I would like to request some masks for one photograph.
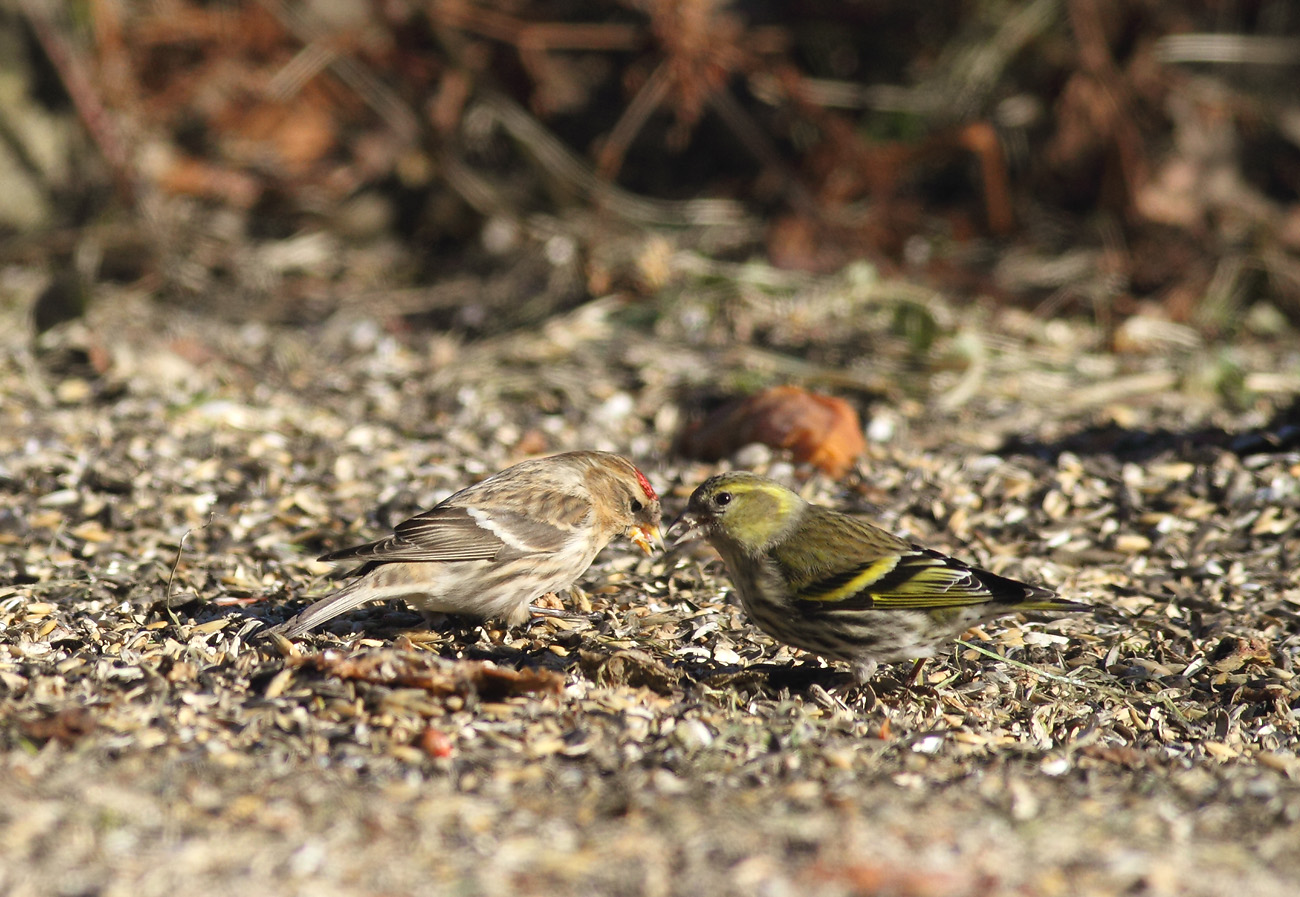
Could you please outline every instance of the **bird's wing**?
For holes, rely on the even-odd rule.
[[[499,504],[466,505],[444,502],[399,524],[391,537],[324,555],[320,560],[413,561],[440,562],[496,559],[527,554],[544,554],[560,550],[578,523],[574,518],[590,513],[589,509],[578,508],[568,495],[557,494],[550,506],[554,513],[547,517],[535,512],[539,502],[539,496],[532,496],[531,506],[521,511],[506,508]]]
[[[906,609],[931,610],[976,605],[997,601],[1012,603],[1026,599],[1031,588],[972,568],[961,562],[931,550],[913,547],[905,551],[884,555],[811,581],[797,590],[796,597],[807,610],[846,610],[872,608],[882,610]]]
[[[1010,580],[937,552],[907,542],[859,518],[812,505],[805,525],[817,538],[793,539],[773,554],[803,611],[811,612],[873,608],[883,610],[933,610],[993,603],[1024,606],[1027,610],[1036,603],[1047,609],[1054,592]]]

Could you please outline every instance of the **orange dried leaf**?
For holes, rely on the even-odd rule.
[[[338,131],[328,99],[320,94],[305,93],[292,104],[266,100],[229,108],[226,119],[218,124],[224,126],[227,150],[237,158],[263,166],[276,162],[287,176],[300,176],[337,147]]]
[[[794,385],[771,388],[728,404],[684,433],[679,443],[683,454],[703,460],[717,460],[730,455],[746,444],[757,442],[776,448],[790,450],[797,462],[813,464],[831,476],[842,476],[866,448],[857,411],[842,399],[810,392]]]
[[[533,693],[556,693],[563,689],[564,677],[552,671],[531,669],[515,670],[499,667],[487,661],[462,661],[451,663],[405,651],[381,650],[352,656],[341,656],[328,652],[295,659],[290,663],[340,678],[393,686],[421,688],[436,696],[477,694],[484,701],[496,702],[512,696]]]
[[[43,743],[53,740],[65,745],[69,745],[94,732],[98,724],[91,712],[86,707],[71,707],[52,712],[44,716],[19,722],[18,727],[24,737],[37,742]]]
[[[163,191],[173,195],[188,196],[218,200],[238,208],[249,208],[257,202],[261,195],[262,186],[257,178],[232,169],[213,165],[193,157],[179,156],[159,174],[158,184]]]

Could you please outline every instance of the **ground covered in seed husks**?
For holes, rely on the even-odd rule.
[[[1045,321],[1011,309],[954,311],[936,297],[856,271],[819,283],[751,270],[738,287],[703,278],[657,300],[593,302],[535,329],[467,343],[424,331],[400,332],[346,310],[311,328],[224,323],[121,295],[31,344],[22,281],[6,285],[0,357],[0,893],[9,895],[230,893],[683,894],[1293,894],[1300,875],[1299,653],[1300,355],[1291,331],[1263,330],[1230,346],[1204,345],[1192,330],[1134,317],[1119,340],[1083,322]],[[624,542],[605,550],[567,605],[583,613],[511,631],[472,625],[429,631],[400,606],[367,607],[286,648],[255,637],[330,588],[320,553],[367,538],[465,484],[530,455],[583,447],[621,451],[639,461],[676,515],[693,486],[727,464],[759,470],[924,543],[1098,606],[1096,613],[1057,619],[1006,618],[971,632],[905,691],[906,665],[885,668],[870,690],[752,630],[731,602],[726,574],[708,547],[692,544],[647,559]],[[847,398],[861,411],[870,445],[859,465],[837,481],[754,445],[715,465],[681,459],[672,448],[682,425],[716,398],[770,383],[794,383]]]

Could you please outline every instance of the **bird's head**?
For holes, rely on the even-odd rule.
[[[661,516],[661,505],[659,497],[643,473],[638,469],[633,468],[636,482],[636,488],[629,490],[632,494],[627,500],[628,507],[632,520],[626,531],[626,536],[647,554],[651,554],[656,546],[662,549],[665,544],[660,530]]]
[[[711,542],[726,541],[752,552],[764,550],[798,519],[805,503],[798,495],[773,480],[752,473],[739,471],[717,475],[705,481],[690,496],[686,510],[669,528],[669,533],[682,532],[674,544],[679,544],[698,534]]]
[[[620,532],[649,555],[656,546],[663,548],[663,538],[660,530],[661,518],[661,505],[659,497],[646,476],[626,458],[605,452],[584,452],[572,454],[587,463],[586,482],[598,515],[611,534]]]

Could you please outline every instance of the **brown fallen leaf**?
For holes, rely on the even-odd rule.
[[[756,442],[791,451],[796,461],[813,464],[831,476],[842,477],[866,448],[858,413],[843,399],[811,392],[795,386],[777,386],[729,403],[684,431],[678,441],[679,452],[689,457],[711,462],[729,456],[745,445]]]
[[[18,727],[22,734],[31,741],[43,743],[54,740],[66,746],[93,732],[97,727],[97,722],[88,709],[84,707],[72,707],[56,711],[44,716],[18,722]]]
[[[684,674],[666,665],[646,652],[633,649],[617,650],[609,655],[597,652],[585,651],[580,653],[580,664],[584,673],[600,686],[624,686],[634,688],[647,688],[661,695],[670,695],[680,687]]]
[[[233,168],[211,164],[204,160],[178,155],[157,177],[158,186],[167,194],[219,200],[231,206],[242,209],[251,208],[262,196],[263,184],[255,177]]]
[[[1233,672],[1249,662],[1264,663],[1271,663],[1271,652],[1266,641],[1258,637],[1244,638],[1225,636],[1216,646],[1210,658],[1212,668],[1219,672]]]
[[[340,678],[394,686],[421,688],[433,695],[442,696],[475,694],[486,702],[497,702],[512,696],[535,693],[558,693],[563,689],[564,677],[557,672],[535,669],[514,670],[499,667],[489,661],[449,661],[428,655],[392,650],[379,650],[356,655],[343,656],[331,651],[288,659],[290,664]]]
[[[813,881],[832,883],[847,887],[849,893],[865,895],[888,894],[904,897],[956,897],[963,895],[984,895],[997,891],[996,883],[983,874],[961,875],[953,872],[927,871],[921,868],[890,863],[863,862],[839,863],[823,859],[814,862],[805,871],[806,876]]]

